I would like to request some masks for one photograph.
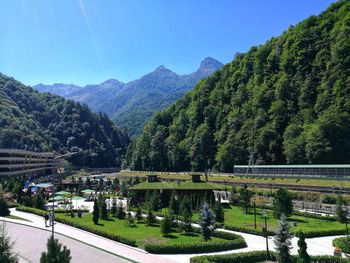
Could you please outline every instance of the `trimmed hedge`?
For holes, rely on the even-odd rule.
[[[346,234],[346,230],[344,227],[344,230],[327,230],[311,231],[303,232],[305,238],[311,238],[320,237],[329,236],[342,235]]]
[[[264,262],[268,259],[266,251],[255,251],[251,252],[248,252],[232,254],[217,255],[203,256],[194,257],[190,259],[190,263],[253,263]],[[348,259],[338,257],[328,256],[311,256],[311,262],[318,263],[344,263],[348,262]],[[270,260],[276,260],[276,252],[270,252]],[[297,257],[293,255],[293,263],[297,263]]]
[[[106,231],[102,230],[95,229],[94,227],[88,226],[75,222],[72,221],[68,219],[62,218],[56,215],[55,220],[55,221],[72,226],[98,235],[130,246],[136,247],[136,240],[135,240],[131,238],[110,233]],[[45,211],[33,208],[21,206],[20,206],[16,208],[16,210],[30,213],[41,216],[43,216],[48,213]]]
[[[348,241],[347,237],[340,237],[342,238],[337,238],[332,241],[334,247],[336,247],[340,249],[341,249],[342,252],[349,254],[350,252],[350,245]]]
[[[263,234],[262,230],[247,228],[235,226],[229,225],[224,225],[224,229],[245,233],[257,235],[262,236],[264,236],[264,232]],[[274,236],[275,234],[275,232],[268,230],[268,236]]]
[[[243,248],[247,246],[243,237],[235,234],[222,231],[214,231],[212,236],[223,239],[225,240],[219,241],[201,242],[197,242],[189,244],[145,244],[145,250],[151,253],[162,254],[177,254],[181,253],[183,254],[190,253],[194,253],[215,252]],[[200,233],[200,228],[193,228],[193,232]]]
[[[62,209],[55,209],[55,213],[60,214],[66,213],[70,213],[70,211],[74,211],[72,212],[77,213],[78,211],[78,209],[71,209],[73,210],[69,209],[66,210]],[[81,210],[83,214],[84,213],[89,213],[89,210],[87,209],[83,209],[85,210]]]
[[[229,250],[237,249],[246,247],[246,244],[243,238],[232,240],[215,241],[203,242],[197,242],[189,244],[145,244],[145,250],[151,253],[162,254],[190,254],[194,253],[215,252]]]
[[[295,211],[294,210],[293,215],[302,216],[304,217],[316,219],[328,221],[337,221],[337,218],[333,216],[324,216],[317,214],[308,213],[304,212]]]

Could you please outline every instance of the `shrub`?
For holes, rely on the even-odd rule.
[[[347,237],[340,237],[342,238],[337,238],[332,241],[333,245],[334,246],[340,249],[341,249],[342,252],[349,254],[350,252],[350,245],[348,241]]]
[[[10,211],[8,207],[8,205],[6,201],[3,197],[0,197],[0,216],[6,216],[10,215]]]
[[[136,247],[136,240],[133,239],[129,237],[123,236],[117,234],[113,234],[105,230],[97,229],[93,226],[87,226],[82,224],[78,222],[75,222],[67,218],[63,218],[59,216],[55,216],[55,221],[65,224],[96,234],[115,241],[126,244],[131,246]],[[16,208],[16,210],[35,214],[40,216],[44,216],[46,213],[46,211],[40,210],[33,208],[22,206],[20,206]]]
[[[235,231],[239,232],[252,234],[262,236],[264,236],[264,234],[262,230],[257,229],[247,228],[236,226],[228,225],[224,225],[224,229]],[[268,230],[268,236],[272,236],[275,235],[275,232]]]

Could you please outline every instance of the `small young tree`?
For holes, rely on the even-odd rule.
[[[220,198],[219,198],[218,202],[215,203],[214,208],[214,212],[216,217],[216,221],[220,223],[223,223],[224,221],[224,210],[222,206]]]
[[[18,261],[17,257],[12,250],[13,250],[14,243],[12,242],[11,241],[9,236],[8,236],[5,223],[2,223],[4,224],[0,225],[0,262],[5,263],[17,263]]]
[[[174,190],[171,194],[169,202],[169,209],[170,213],[172,213],[174,215],[178,216],[179,212],[179,199],[178,201],[176,197],[176,193]]]
[[[34,206],[35,208],[43,210],[45,206],[45,203],[43,198],[41,194],[42,193],[38,193],[35,197],[34,202]]]
[[[291,194],[287,190],[283,188],[279,188],[276,192],[273,201],[273,210],[274,215],[276,218],[280,218],[283,213],[286,217],[287,217],[291,216],[293,212],[293,207],[292,198]]]
[[[346,211],[343,210],[344,201],[341,195],[339,194],[337,198],[337,201],[335,214],[337,219],[340,223],[345,223],[347,219]]]
[[[300,231],[298,234],[299,239],[297,243],[299,248],[298,250],[298,254],[297,263],[311,263],[311,260],[309,255],[307,252],[307,245],[305,241],[305,237],[303,233],[303,232]]]
[[[127,213],[127,218],[128,226],[130,227],[135,225],[134,222],[134,218],[130,211]]]
[[[25,195],[24,199],[23,197],[23,202],[24,206],[31,207],[33,206],[33,201],[31,196],[29,195]]]
[[[287,222],[286,217],[283,213],[280,218],[278,232],[277,230],[277,234],[274,239],[274,242],[276,246],[278,263],[291,263],[292,259],[290,255],[291,243],[291,239],[292,237],[289,231],[288,223]]]
[[[111,213],[113,217],[116,216],[117,205],[115,200],[114,198],[112,202]]]
[[[142,220],[142,213],[141,206],[139,205],[136,212],[136,217],[137,223],[140,223]]]
[[[166,213],[162,221],[161,222],[161,232],[163,236],[165,236],[171,232],[172,225],[173,221],[173,218],[170,213]]]
[[[119,202],[117,207],[116,216],[119,219],[124,219],[126,215],[125,211],[124,210],[123,203],[121,202]]]
[[[57,239],[53,239],[51,236],[48,240],[47,247],[47,252],[43,252],[40,259],[40,263],[70,263],[71,259],[70,252],[71,251],[65,247],[67,246],[62,246],[58,241]]]
[[[199,217],[199,223],[202,229],[201,230],[204,241],[206,241],[211,240],[212,232],[214,231],[215,227],[215,216],[214,214],[209,207],[210,206],[206,203],[204,203],[200,212]]]
[[[107,220],[108,218],[107,204],[106,203],[104,199],[101,206],[101,219],[103,220]]]
[[[191,202],[187,196],[184,196],[181,201],[180,206],[180,214],[182,217],[182,222],[181,227],[185,232],[186,233],[191,232],[192,228],[192,217]]]
[[[155,223],[156,222],[156,218],[151,209],[148,209],[148,212],[146,218],[146,223],[147,225],[151,225]]]
[[[245,185],[239,190],[240,202],[240,206],[244,209],[246,214],[248,213],[248,209],[250,208],[250,201],[252,196],[252,192],[248,189],[247,185]]]
[[[92,221],[93,219],[94,224],[98,224],[99,218],[99,209],[100,211],[99,206],[97,201],[95,198],[93,209],[93,216]]]
[[[6,201],[3,197],[0,197],[0,216],[6,216],[10,215],[10,211],[8,207],[8,205]]]

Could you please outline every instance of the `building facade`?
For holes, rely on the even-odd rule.
[[[34,152],[22,150],[12,149],[0,149],[0,176],[26,175],[31,176],[35,176],[45,174],[53,173],[55,168],[54,159],[55,161],[54,153],[50,152]]]

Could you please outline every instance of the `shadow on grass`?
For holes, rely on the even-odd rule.
[[[181,235],[191,237],[197,237],[200,235],[198,233],[190,232],[186,233],[182,233]]]
[[[95,224],[99,226],[104,226],[104,224],[99,223]]]
[[[288,218],[287,220],[288,222],[303,223],[307,223],[307,221],[303,219],[292,218]]]
[[[171,239],[176,239],[179,237],[171,234],[165,234],[167,235],[163,235],[163,237]]]

